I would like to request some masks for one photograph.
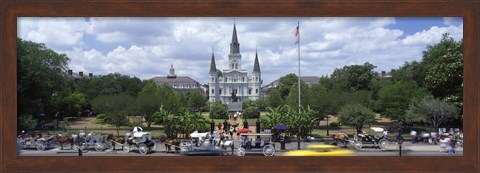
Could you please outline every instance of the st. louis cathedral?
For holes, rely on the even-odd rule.
[[[249,77],[246,69],[242,69],[241,62],[242,55],[240,53],[240,45],[237,36],[236,27],[234,23],[232,40],[230,44],[229,63],[228,69],[223,69],[220,74],[216,67],[214,53],[212,52],[211,62],[209,74],[209,101],[213,102],[218,101],[227,104],[230,111],[237,111],[242,110],[242,102],[249,100],[256,100],[261,98],[261,84],[262,84],[260,68],[258,59],[258,55],[256,52],[253,71]]]

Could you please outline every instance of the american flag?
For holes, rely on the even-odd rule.
[[[300,43],[299,42],[300,37],[299,36],[299,24],[298,24],[294,32],[295,40],[296,40],[295,43],[296,44]]]

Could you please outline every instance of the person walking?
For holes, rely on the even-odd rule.
[[[453,155],[455,154],[456,140],[452,137],[454,136],[449,136],[450,140],[448,146],[449,144],[448,150],[449,148],[448,153],[449,155]]]
[[[414,130],[413,129],[410,133],[412,141],[412,143],[415,143],[416,142],[416,138],[417,132]]]

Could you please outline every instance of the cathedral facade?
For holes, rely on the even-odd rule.
[[[249,100],[255,100],[260,99],[262,94],[261,87],[262,82],[260,69],[257,52],[255,55],[255,61],[251,75],[248,74],[247,70],[242,68],[242,61],[241,63],[242,56],[240,52],[240,45],[237,36],[236,27],[234,23],[232,39],[230,44],[229,63],[228,68],[221,71],[216,68],[214,53],[212,52],[211,62],[209,74],[209,80],[208,84],[209,88],[209,101],[213,102],[218,101],[227,104],[230,111],[238,111],[242,110],[242,102]]]

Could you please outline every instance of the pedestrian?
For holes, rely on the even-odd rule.
[[[450,146],[449,149],[450,149],[448,153],[450,154],[448,155],[453,155],[455,154],[456,140],[452,137],[454,136],[449,136],[450,140],[449,145]]]
[[[222,130],[222,124],[220,123],[218,123],[217,127],[219,132]]]
[[[416,138],[417,132],[414,130],[413,129],[410,133],[412,141],[412,143],[415,143],[416,142]]]
[[[400,132],[399,132],[396,137],[397,141],[397,142],[399,145],[403,143],[404,138],[402,137]]]

